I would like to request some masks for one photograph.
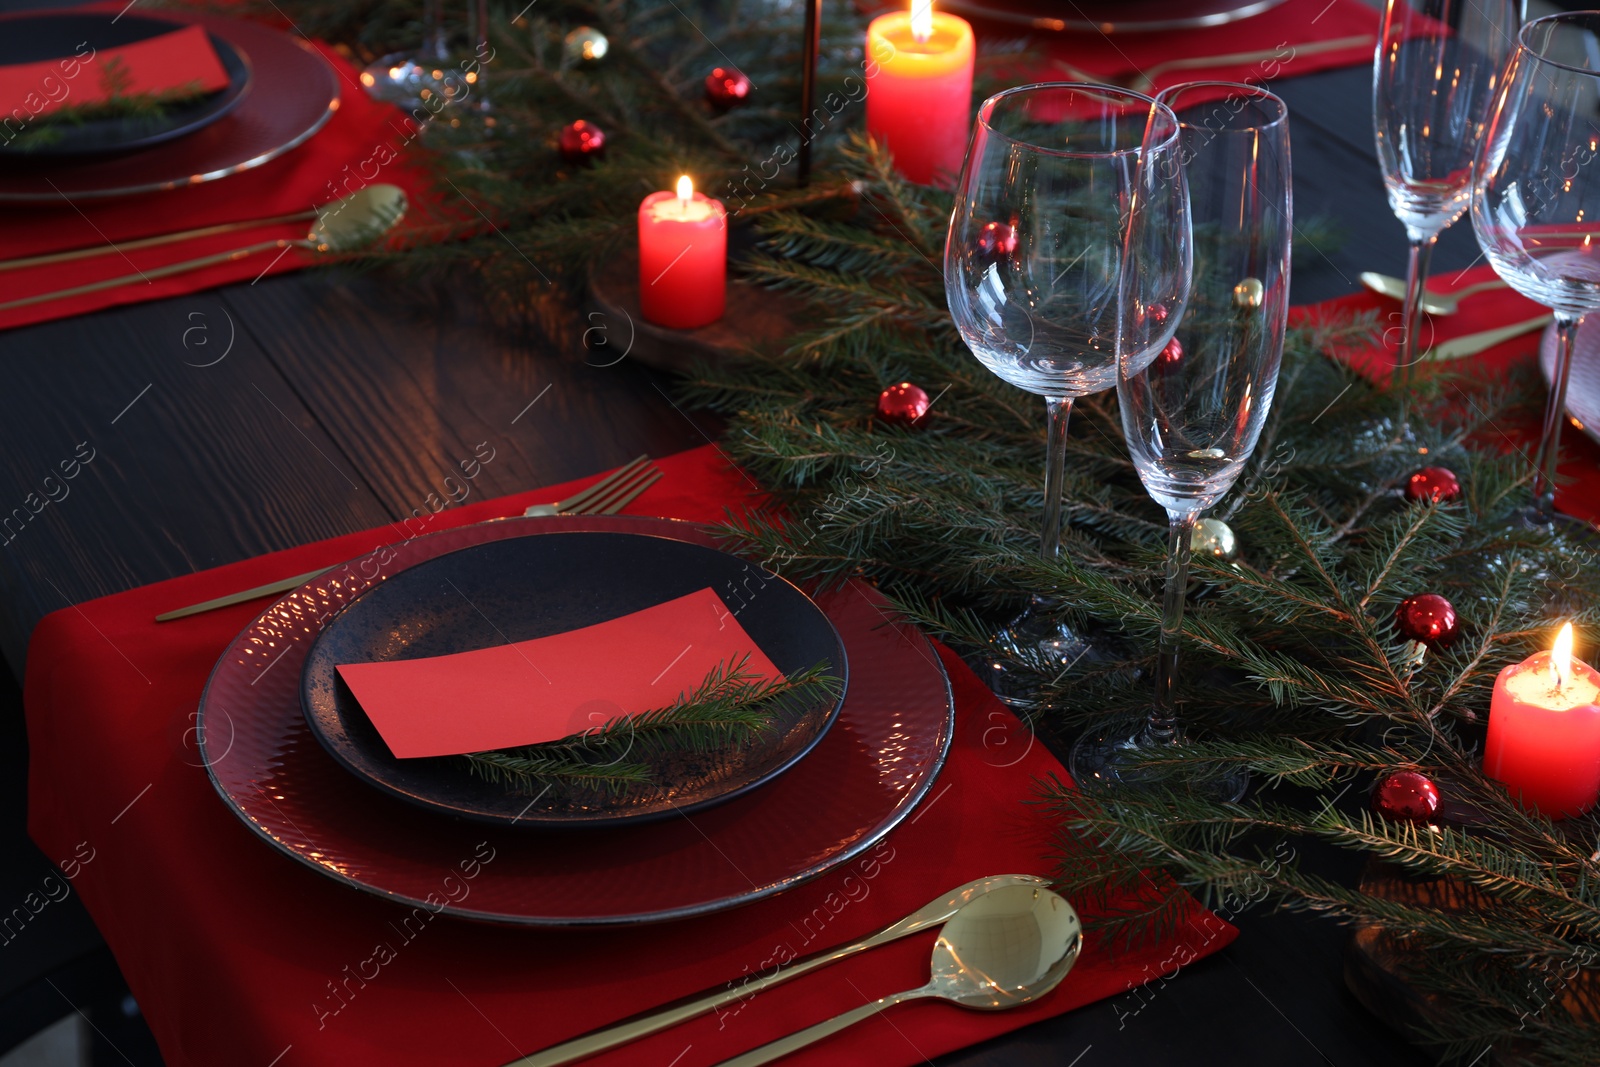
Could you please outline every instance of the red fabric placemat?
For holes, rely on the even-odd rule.
[[[441,917],[408,939],[397,931],[407,911],[323,878],[263,845],[215,796],[192,743],[193,713],[214,660],[265,601],[158,625],[155,613],[357,556],[407,535],[506,514],[571,491],[565,485],[443,512],[424,530],[389,527],[293,549],[67,608],[43,619],[31,638],[25,692],[30,744],[30,833],[47,855],[62,864],[114,952],[170,1066],[240,1064],[496,1064],[670,999],[762,971],[778,960],[857,939],[972,878],[995,873],[1050,873],[1051,829],[1029,800],[1035,779],[1065,771],[957,658],[945,651],[959,718],[948,763],[918,811],[874,850],[806,886],[730,913],[646,928],[605,932],[508,930]],[[1128,989],[1229,944],[1235,928],[1191,903],[1177,939],[1132,953],[1091,942],[1061,988],[1035,1005],[988,1014],[927,1002],[904,1005],[792,1059],[794,1063],[907,1065]],[[933,935],[920,935],[868,953],[592,1061],[598,1064],[706,1065],[879,996],[924,984]],[[660,460],[665,477],[627,509],[631,512],[713,522],[756,488],[709,446]]]
[[[1156,91],[1184,82],[1208,80],[1261,82],[1338,67],[1371,63],[1379,29],[1379,11],[1358,0],[1289,0],[1261,14],[1225,25],[1170,32],[1101,34],[1078,32],[1059,33],[1038,37],[1045,60],[1025,63],[1014,72],[1013,81],[1081,81],[1086,76],[1122,85],[1144,73],[1152,74]],[[997,37],[1016,30],[1001,23],[978,23],[981,36]],[[1216,62],[1189,66],[1189,61],[1214,58]],[[1173,61],[1183,61],[1183,66],[1165,66]],[[1217,100],[1226,96],[1225,90],[1216,93]]]
[[[1396,346],[1402,327],[1402,306],[1398,301],[1365,290],[1331,300],[1290,309],[1290,325],[1335,321],[1376,309],[1385,344],[1379,349],[1350,349],[1336,354],[1373,381],[1388,382],[1398,355]],[[1549,310],[1508,288],[1495,288],[1465,298],[1455,313],[1447,316],[1425,316],[1418,336],[1423,348],[1469,334],[1534,319]],[[1562,432],[1562,461],[1558,469],[1557,510],[1591,522],[1600,522],[1600,446],[1569,424]],[[1449,370],[1470,370],[1482,375],[1503,378],[1515,364],[1537,360],[1542,334],[1537,330],[1507,340],[1473,357],[1449,363],[1420,365],[1421,374],[1435,366]],[[1531,462],[1540,436],[1536,419],[1497,420],[1484,444],[1520,450]],[[1438,275],[1428,280],[1428,290],[1445,294],[1497,278],[1492,266],[1483,265],[1465,271]]]
[[[319,42],[318,49],[334,67],[341,87],[340,106],[325,126],[306,143],[259,167],[223,178],[165,192],[104,200],[81,198],[59,204],[0,205],[0,228],[5,232],[4,257],[18,258],[91,246],[104,246],[169,232],[307,211],[379,181],[400,186],[408,195],[408,229],[425,211],[429,180],[407,162],[406,150],[414,137],[415,125],[395,107],[374,101],[359,87],[359,72],[346,60]],[[309,222],[245,230],[122,254],[109,248],[104,256],[1,273],[6,300],[64,289],[226,251],[275,238],[305,238]],[[285,254],[263,253],[184,274],[0,312],[0,329],[72,316],[103,308],[185,294],[300,268],[311,261],[311,253],[291,248]]]

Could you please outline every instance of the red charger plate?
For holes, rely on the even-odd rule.
[[[844,642],[852,674],[837,722],[812,752],[774,782],[715,808],[644,826],[558,832],[496,829],[422,811],[365,784],[334,761],[314,737],[300,708],[300,669],[325,619],[382,577],[448,552],[503,538],[586,531],[642,533],[716,547],[713,539],[697,525],[667,519],[582,517],[501,520],[406,541],[326,574],[279,601],[234,640],[215,668],[202,698],[198,726],[201,752],[216,790],[247,826],[274,847],[326,876],[394,901],[477,920],[529,926],[592,926],[658,921],[716,912],[782,892],[861,854],[907,815],[931,788],[952,737],[954,708],[948,680],[934,649],[919,631],[890,619],[877,592],[858,582],[816,599]],[[460,901],[449,900],[446,883],[464,862],[480,860],[493,853]]]

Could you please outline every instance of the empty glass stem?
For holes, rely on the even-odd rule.
[[[440,7],[443,0],[423,0],[423,27],[424,33],[421,51],[421,56],[434,60],[444,60],[448,58],[448,52],[446,36],[443,30]]]
[[[1180,739],[1174,699],[1181,627],[1187,590],[1191,537],[1197,514],[1191,512],[1169,512],[1168,548],[1165,569],[1161,628],[1158,647],[1155,702],[1147,720],[1141,744],[1170,744]]]
[[[1555,316],[1557,343],[1556,357],[1535,466],[1534,499],[1530,518],[1536,523],[1545,526],[1554,520],[1553,502],[1561,432],[1565,416],[1565,401],[1577,330],[1583,318],[1557,312]]]
[[[1073,401],[1071,397],[1045,397],[1048,415],[1046,448],[1047,454],[1043,524],[1041,539],[1041,555],[1046,562],[1055,560],[1060,548],[1061,514],[1067,433]]]
[[[1426,236],[1410,230],[1410,246],[1405,300],[1403,310],[1403,329],[1397,362],[1391,380],[1391,387],[1409,391],[1415,376],[1415,366],[1421,355],[1417,342],[1420,334],[1423,314],[1422,303],[1431,257],[1438,238],[1437,233]]]

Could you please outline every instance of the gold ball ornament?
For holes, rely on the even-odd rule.
[[[1212,518],[1202,518],[1196,522],[1191,535],[1191,554],[1201,556],[1209,556],[1226,562],[1234,560],[1238,553],[1236,536],[1229,526],[1221,520]]]
[[[587,26],[579,26],[571,31],[565,36],[563,44],[563,54],[569,63],[579,66],[588,66],[596,64],[605,57],[609,49],[609,39],[598,30]]]
[[[1247,277],[1236,284],[1232,290],[1233,300],[1237,308],[1248,310],[1258,309],[1262,304],[1264,299],[1264,285],[1259,279],[1252,277]]]

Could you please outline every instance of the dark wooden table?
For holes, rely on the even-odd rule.
[[[628,359],[612,365],[580,348],[497,331],[478,319],[468,285],[453,286],[424,301],[390,291],[382,279],[311,271],[0,333],[0,366],[8,383],[0,396],[0,519],[43,495],[42,479],[86,443],[96,455],[61,498],[0,535],[0,650],[20,677],[30,630],[44,614],[82,600],[408,516],[484,441],[496,454],[472,486],[475,500],[596,472],[645,451],[659,455],[703,443],[715,429],[669,400],[666,380]],[[950,1065],[1327,1063],[1355,1067],[1426,1062],[1357,1005],[1341,984],[1342,931],[1299,917],[1251,913],[1238,919],[1244,934],[1234,946],[1166,981],[940,1060]],[[1345,231],[1339,248],[1297,248],[1293,297],[1305,303],[1355,290],[1359,270],[1404,273],[1404,238],[1384,199],[1370,129],[1370,72],[1362,67],[1286,80],[1276,86],[1291,105],[1297,217],[1331,216]],[[1478,256],[1464,221],[1441,239],[1434,271],[1464,267]]]

